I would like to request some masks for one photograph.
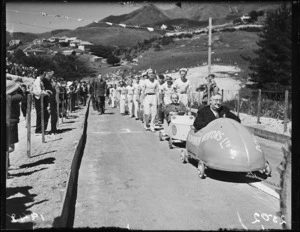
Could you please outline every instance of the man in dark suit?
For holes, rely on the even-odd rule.
[[[96,81],[95,79],[94,86],[94,91],[95,99],[97,103],[97,109],[100,115],[105,113],[105,98],[107,86],[106,82],[102,77],[100,73]]]
[[[205,106],[198,110],[196,119],[195,120],[193,125],[197,131],[203,128],[207,125],[212,121],[218,118],[223,117],[234,119],[240,123],[242,121],[236,115],[231,112],[230,111],[226,106],[222,106],[222,96],[219,94],[214,94],[210,99],[210,105]]]

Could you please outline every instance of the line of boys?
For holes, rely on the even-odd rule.
[[[121,115],[126,115],[126,108],[128,108],[129,116],[138,120],[140,119],[144,124],[145,130],[150,130],[154,133],[156,124],[163,124],[165,106],[171,103],[171,96],[173,93],[177,93],[179,97],[179,101],[183,103],[186,108],[190,102],[191,83],[186,77],[187,73],[187,69],[183,68],[179,70],[180,78],[179,78],[173,82],[172,77],[167,75],[166,78],[161,74],[157,76],[152,69],[149,69],[139,77],[133,79],[129,79],[126,84],[124,81],[120,81],[118,85],[114,85],[110,87],[109,100],[111,107],[119,107]]]

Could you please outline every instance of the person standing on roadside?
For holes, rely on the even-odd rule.
[[[56,94],[59,93],[59,87],[55,78],[56,77],[51,77],[50,81],[52,88],[52,93],[49,98],[50,104],[50,105],[51,127],[50,134],[56,134],[57,132],[57,119],[58,121],[57,114],[57,103],[58,105]]]
[[[174,82],[173,87],[178,94],[179,96],[179,101],[183,103],[185,106],[186,107],[188,106],[190,93],[191,85],[190,81],[186,79],[187,71],[189,71],[185,68],[181,68],[179,71],[180,77]]]
[[[23,97],[21,103],[21,109],[23,117],[26,119],[27,107],[27,102],[29,91],[27,91],[27,88],[25,84],[23,84],[22,83],[21,88],[23,92]]]
[[[14,81],[10,80],[6,80],[6,95],[10,95],[11,97],[10,119],[9,124],[10,122],[10,127],[6,129],[9,130],[8,145],[8,152],[10,153],[14,151],[15,147],[15,143],[19,143],[18,130],[18,124],[20,121],[20,103],[22,100],[24,96],[23,92],[20,88],[20,85]],[[9,157],[7,157],[8,159],[8,167],[11,166],[9,161]]]
[[[144,127],[146,130],[150,130],[149,129],[153,132],[155,131],[154,126],[155,126],[154,122],[157,114],[157,109],[159,90],[159,84],[154,73],[152,69],[148,69],[147,72],[149,79],[145,80],[143,85],[142,92],[142,97],[144,100],[144,112],[145,116],[144,123]],[[150,126],[149,125],[149,117],[151,117]]]
[[[105,97],[107,89],[107,85],[105,80],[103,78],[101,74],[99,74],[97,79],[96,79],[94,83],[95,91],[95,99],[97,103],[98,106],[97,109],[100,115],[104,114],[105,112]]]
[[[44,113],[44,125],[45,131],[48,125],[49,113],[47,109],[48,105],[47,98],[45,97],[49,97],[52,93],[50,90],[46,90],[44,84],[43,80],[44,81],[47,74],[46,70],[44,73],[36,78],[32,86],[32,92],[34,96],[34,100],[36,112],[36,125],[35,134],[39,136],[42,132],[41,123],[41,112],[43,111]],[[41,107],[41,98],[43,95],[44,99],[43,109]]]

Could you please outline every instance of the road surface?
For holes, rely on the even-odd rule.
[[[180,160],[180,146],[170,150],[167,141],[159,141],[157,133],[145,131],[141,122],[127,116],[121,116],[117,109],[108,108],[106,114],[100,116],[91,108],[89,113],[86,145],[79,172],[76,206],[73,227],[116,227],[149,230],[214,230],[222,228],[233,229],[281,229],[281,221],[276,215],[280,205],[278,200],[247,184],[248,179],[244,177],[245,173],[233,173],[207,170],[207,178],[202,180],[198,177],[196,166],[192,163],[182,164]],[[270,155],[273,160],[281,160],[277,156],[281,155],[279,144],[275,145],[266,140],[262,142],[262,148],[267,151],[267,159]]]

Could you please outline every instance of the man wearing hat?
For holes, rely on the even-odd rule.
[[[179,96],[179,101],[183,103],[186,107],[188,106],[189,98],[190,97],[188,97],[190,93],[191,85],[190,81],[186,79],[187,71],[187,69],[185,68],[181,68],[179,71],[180,77],[174,82],[173,87],[178,94]]]
[[[140,112],[139,117],[143,124],[144,122],[144,117],[145,119],[144,110],[144,99],[142,95],[142,92],[143,86],[145,82],[145,81],[148,77],[147,73],[145,72],[143,72],[139,82],[140,93],[139,98]]]
[[[215,80],[214,81],[215,76],[214,74],[210,74],[205,78],[207,82],[208,83],[204,84],[204,88],[205,87],[203,94],[203,98],[202,100],[203,104],[207,104],[208,102],[208,91],[210,94],[210,96],[212,96],[214,92],[215,87],[217,87]]]
[[[42,133],[41,122],[41,112],[43,111],[44,113],[44,129],[46,130],[48,124],[49,114],[48,110],[47,109],[48,105],[48,101],[45,97],[49,97],[52,93],[50,90],[46,90],[44,83],[45,79],[47,75],[51,75],[46,70],[42,75],[38,76],[35,80],[32,87],[32,91],[36,110],[36,125],[35,134],[39,135]],[[43,109],[41,107],[41,97],[44,97],[44,99]]]
[[[210,105],[205,106],[198,110],[196,119],[195,120],[193,125],[197,131],[203,128],[207,125],[212,121],[218,118],[223,117],[234,119],[240,123],[241,122],[238,116],[237,116],[231,112],[230,111],[226,106],[222,106],[222,96],[219,94],[215,94],[217,95],[213,95],[210,99]]]
[[[22,101],[23,97],[24,96],[19,84],[14,81],[10,80],[6,80],[6,95],[11,98],[11,104],[10,119],[9,124],[10,126],[7,131],[8,131],[9,135],[7,138],[7,142],[8,148],[9,153],[13,152],[15,148],[14,144],[19,142],[18,135],[18,124],[20,120],[20,102]],[[7,157],[8,159],[8,166],[10,166],[9,157]]]
[[[150,130],[149,129],[153,132],[155,131],[154,126],[155,126],[154,122],[157,114],[157,109],[159,90],[159,86],[158,82],[155,78],[156,76],[153,71],[153,70],[149,69],[151,70],[147,70],[147,72],[149,79],[145,79],[142,89],[142,97],[144,100],[144,112],[145,116],[144,121],[144,127],[146,130]],[[150,129],[149,126],[149,117],[151,117],[150,125]]]

